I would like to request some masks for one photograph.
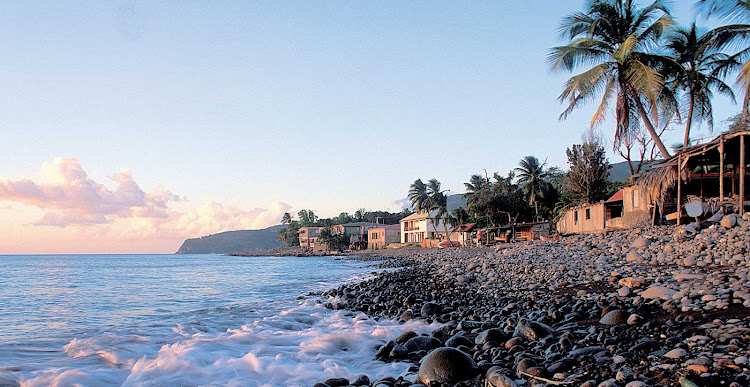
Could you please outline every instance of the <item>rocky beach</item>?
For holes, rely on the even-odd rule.
[[[337,378],[322,381],[315,387],[364,386],[613,386],[749,386],[750,378],[750,214],[725,216],[718,222],[678,226],[647,227],[605,233],[574,235],[555,241],[515,243],[494,248],[458,249],[429,249],[409,248],[381,250],[363,255],[360,259],[387,259],[383,266],[398,268],[366,281],[323,292],[327,307],[364,313],[372,319],[422,319],[443,324],[429,335],[407,332],[384,343],[372,352],[382,362],[405,361],[413,363],[408,373],[374,381],[364,374],[352,380]]]

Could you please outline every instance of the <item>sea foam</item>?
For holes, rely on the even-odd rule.
[[[332,377],[353,378],[360,374],[367,374],[373,380],[381,377],[406,375],[410,364],[401,362],[384,363],[373,359],[379,345],[408,330],[424,333],[436,329],[437,325],[418,321],[400,322],[393,320],[375,320],[362,313],[327,310],[318,300],[310,298],[293,307],[270,317],[261,318],[239,327],[203,331],[176,329],[180,338],[155,350],[151,341],[140,337],[113,337],[109,335],[85,339],[74,339],[64,348],[69,357],[91,357],[91,366],[74,369],[64,367],[33,372],[20,382],[23,386],[121,384],[127,386],[181,385],[186,386],[213,385],[244,386],[308,386]]]

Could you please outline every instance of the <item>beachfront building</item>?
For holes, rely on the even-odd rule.
[[[569,209],[557,223],[557,231],[562,234],[600,232],[609,229],[625,229],[650,219],[649,204],[647,193],[637,185],[632,185],[623,188],[606,200],[598,203],[583,205]]]
[[[369,249],[381,249],[391,244],[400,242],[400,236],[401,226],[397,224],[371,228],[368,230],[367,247]]]
[[[421,212],[423,213],[414,213],[400,220],[401,236],[401,244],[423,244],[424,241],[431,240],[436,240],[440,238],[439,234],[442,235],[439,230],[443,230],[444,228],[442,220],[438,220],[434,225],[428,213]]]
[[[298,236],[300,247],[303,249],[315,250],[317,238],[322,228],[320,227],[301,227],[298,232]]]
[[[367,238],[368,230],[377,227],[381,227],[382,225],[376,223],[366,222],[353,222],[351,223],[341,224],[332,226],[331,230],[333,234],[344,234],[350,236],[350,248],[355,249],[367,248]]]

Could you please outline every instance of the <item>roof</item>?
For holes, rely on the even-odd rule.
[[[459,225],[458,230],[458,231],[463,232],[469,232],[473,230],[477,224],[478,223],[466,223],[468,224],[463,224]]]
[[[421,220],[429,218],[429,214],[425,212],[416,212],[400,220],[400,222],[415,220]]]
[[[623,199],[623,189],[620,189],[613,195],[608,199],[606,201],[608,204],[609,202],[622,201]]]
[[[378,226],[378,224],[377,223],[365,222],[351,222],[353,223],[339,224],[334,226],[351,227],[370,226]]]
[[[304,227],[300,227],[299,230],[305,229],[306,230],[312,230],[321,229],[324,227],[318,227],[306,226]]]
[[[392,225],[382,225],[378,227],[371,228],[370,231],[375,230],[383,229],[386,230],[399,230],[399,232],[401,228],[400,224],[396,224]]]

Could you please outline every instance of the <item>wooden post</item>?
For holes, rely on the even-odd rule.
[[[681,164],[682,158],[678,153],[677,170],[678,175],[677,190],[677,225],[681,225],[681,209],[682,205],[681,190],[681,176],[682,162]]]
[[[720,172],[719,177],[720,175],[719,186],[720,193],[719,195],[720,201],[724,201],[724,179],[725,175],[724,168],[725,168],[724,161],[724,139],[722,134],[720,137],[719,149],[720,165]]]
[[[740,135],[740,160],[739,197],[739,210],[738,214],[740,215],[744,214],[744,206],[745,184],[746,163],[745,158],[745,134]]]

